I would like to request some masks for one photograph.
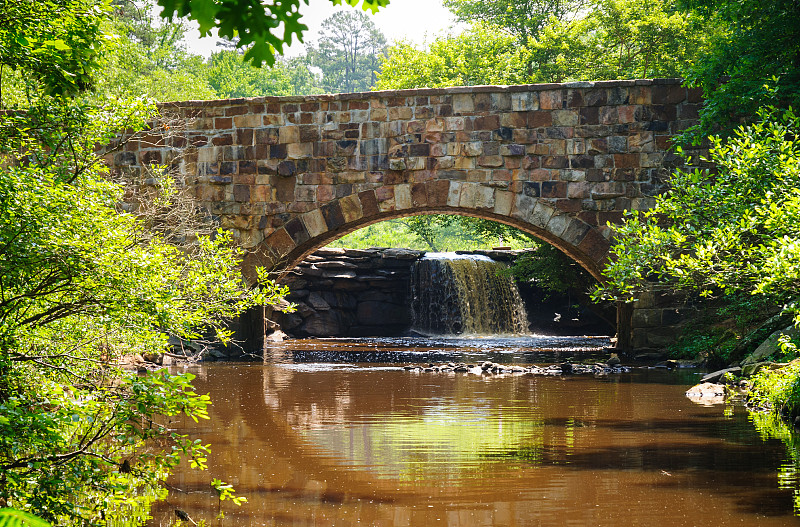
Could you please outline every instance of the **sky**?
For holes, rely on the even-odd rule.
[[[373,21],[390,42],[404,39],[418,45],[429,42],[442,33],[447,33],[456,24],[451,14],[442,4],[441,0],[392,0],[389,5],[373,16]],[[309,28],[304,37],[306,43],[314,41],[323,21],[338,10],[362,9],[361,7],[335,6],[328,0],[310,0],[309,5],[301,5],[302,20]],[[200,38],[198,31],[194,30],[187,34],[187,44],[191,52],[207,56],[216,50],[216,39],[212,37]],[[304,52],[305,44],[295,43],[287,51],[286,56],[296,56]]]

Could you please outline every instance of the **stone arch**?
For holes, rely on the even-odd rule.
[[[598,280],[602,280],[601,271],[608,252],[609,242],[598,229],[573,216],[562,212],[547,202],[523,195],[498,203],[495,189],[476,184],[451,182],[440,180],[414,186],[419,199],[412,206],[379,210],[371,190],[337,199],[299,215],[274,232],[252,251],[248,253],[243,264],[243,271],[248,280],[255,279],[255,267],[263,266],[279,274],[290,270],[312,252],[345,235],[374,223],[409,216],[427,214],[451,214],[468,216],[495,221],[517,228],[554,246],[578,263]],[[473,196],[486,188],[484,199],[491,194],[492,199],[477,200],[472,197],[462,200],[462,193]],[[452,196],[457,193],[458,201]]]
[[[501,221],[528,231],[561,249],[598,278],[608,251],[612,225],[621,221],[625,211],[651,209],[655,196],[666,189],[672,170],[684,162],[670,150],[672,138],[695,123],[702,104],[701,90],[684,88],[680,79],[633,79],[629,80],[532,85],[464,87],[166,103],[160,108],[186,120],[186,128],[163,135],[155,129],[124,144],[121,150],[105,158],[112,168],[138,177],[152,163],[167,163],[176,170],[199,202],[247,253],[242,270],[250,282],[259,264],[276,270],[285,269],[313,248],[358,227],[393,217],[432,212],[464,214]],[[647,321],[662,319],[655,305]]]

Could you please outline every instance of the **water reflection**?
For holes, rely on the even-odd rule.
[[[325,342],[327,361],[313,362],[310,348],[300,361],[205,366],[199,370],[198,391],[212,393],[212,427],[202,423],[198,432],[213,445],[209,474],[181,473],[171,483],[185,492],[171,492],[169,502],[158,507],[153,525],[168,525],[175,507],[189,511],[194,518],[213,518],[219,505],[206,483],[213,476],[232,482],[250,501],[238,511],[228,507],[224,526],[289,525],[481,526],[651,524],[656,521],[672,525],[786,525],[796,522],[792,516],[794,476],[781,442],[760,438],[742,407],[733,407],[726,418],[721,408],[696,407],[682,395],[686,388],[671,372],[645,371],[605,378],[484,377],[473,375],[407,373],[393,364],[367,364],[350,359],[364,349],[381,345],[371,341],[347,344],[336,361],[330,342]],[[413,348],[393,350],[401,354],[419,352]],[[298,349],[284,349],[285,356],[294,357]],[[478,360],[481,351],[466,350]],[[187,421],[178,425],[190,428],[197,426]]]

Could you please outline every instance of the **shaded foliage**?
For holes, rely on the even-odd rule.
[[[743,120],[752,119],[759,108],[765,105],[787,106],[800,104],[800,4],[794,0],[682,0],[684,5],[702,17],[717,20],[723,31],[713,39],[710,51],[690,66],[684,73],[689,85],[703,88],[706,103],[701,114],[701,124],[688,134],[686,139],[700,142],[708,134],[716,132],[728,133]]]

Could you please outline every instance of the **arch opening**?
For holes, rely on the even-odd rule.
[[[512,249],[528,249],[524,251],[503,251],[500,244],[484,243],[483,254],[500,258],[510,265],[527,310],[526,323],[528,333],[573,335],[580,334],[613,334],[615,326],[613,308],[599,308],[589,303],[588,291],[596,279],[590,270],[597,270],[586,258],[581,261],[568,252],[541,236],[542,230],[529,226],[525,230],[519,229],[520,222],[470,210],[438,208],[403,212],[393,211],[325,233],[297,248],[293,260],[283,270],[281,282],[287,284],[293,292],[289,299],[300,303],[302,313],[279,320],[292,336],[387,336],[407,334],[415,322],[401,312],[412,304],[412,262],[431,250],[453,249],[452,246],[427,246],[424,240],[417,239],[412,253],[380,253],[383,263],[397,258],[402,262],[387,264],[393,270],[378,269],[377,274],[397,275],[400,283],[387,284],[370,275],[376,273],[369,259],[375,256],[376,246],[392,249],[410,249],[402,246],[409,236],[383,236],[384,243],[371,243],[367,241],[356,247],[337,241],[366,228],[393,223],[399,228],[403,220],[426,217],[467,217],[509,227],[498,231],[506,233],[518,228],[519,240]],[[375,327],[383,326],[386,322],[370,316],[369,311],[384,311],[383,316],[399,323],[390,325],[383,335],[374,334]],[[544,281],[523,273],[547,268],[550,275]],[[337,319],[333,312],[340,308],[350,310],[351,320]],[[330,291],[320,291],[315,282],[325,282]],[[470,247],[463,245],[456,249],[469,252]],[[312,315],[318,323],[307,323]],[[516,260],[524,260],[524,265],[515,265]],[[462,328],[461,322],[449,327]],[[383,292],[366,291],[373,287]],[[562,276],[555,277],[553,272],[561,272]],[[342,331],[341,325],[350,326]]]

